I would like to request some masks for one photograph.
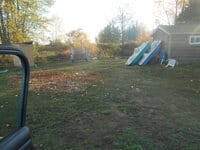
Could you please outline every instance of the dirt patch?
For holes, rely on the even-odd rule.
[[[100,82],[100,80],[95,73],[87,73],[83,71],[81,72],[59,72],[41,71],[35,71],[37,72],[33,72],[30,74],[29,89],[29,90],[34,91],[46,91],[63,92],[68,93],[85,91],[86,85],[90,84],[94,84],[94,85],[99,82]],[[17,75],[11,79],[10,82],[14,83],[19,82],[20,77]]]
[[[69,72],[71,73],[65,72],[51,72],[37,71],[39,72],[35,72],[31,73],[30,84],[30,90],[35,90],[44,91],[48,90],[53,91],[64,92],[68,93],[85,91],[86,85],[90,84],[94,84],[100,81],[95,73],[77,72]]]

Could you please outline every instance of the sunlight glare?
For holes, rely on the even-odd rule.
[[[153,28],[153,0],[98,0],[86,0],[82,1],[80,0],[66,1],[60,0],[56,0],[55,4],[54,5],[51,10],[50,14],[59,16],[63,21],[63,25],[65,30],[64,32],[70,32],[70,31],[78,28],[82,28],[89,36],[89,37],[93,43],[95,38],[98,34],[108,23],[110,21],[117,15],[117,10],[122,6],[128,6],[127,11],[129,8],[129,11],[133,17],[134,21],[136,21],[139,23],[143,23],[146,27],[150,29]]]

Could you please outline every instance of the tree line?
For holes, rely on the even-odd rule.
[[[130,55],[130,53],[134,50],[132,49],[142,42],[146,40],[151,40],[149,32],[145,30],[145,27],[140,24],[138,25],[136,21],[132,20],[128,15],[125,9],[120,9],[119,12],[118,17],[113,20],[106,26],[105,26],[103,30],[99,32],[99,34],[96,40],[97,46],[101,51],[104,54],[113,55]],[[162,24],[174,25],[183,23],[186,24],[199,24],[200,22],[200,1],[198,0],[155,0],[155,6],[157,7],[156,12],[159,16],[155,16],[157,21],[157,25]]]
[[[47,29],[48,23],[51,21],[44,15],[53,4],[55,2],[52,0],[0,0],[0,42],[3,44],[17,43],[26,42],[30,40],[37,39],[38,35],[39,37],[43,31]],[[99,50],[99,53],[103,55],[119,55],[123,54],[126,50],[130,50],[137,46],[137,44],[150,39],[150,33],[145,29],[144,25],[138,24],[136,20],[135,21],[127,11],[126,13],[126,8],[119,8],[119,12],[99,33],[96,38],[96,44]],[[155,3],[157,7],[155,14],[160,14],[156,19],[158,24],[163,23],[171,25],[171,24],[186,23],[200,23],[200,9],[199,11],[200,1],[198,0],[156,0]],[[88,38],[86,33],[80,29],[76,29],[64,35],[65,39],[65,44],[69,47],[74,47],[78,49],[85,47],[94,49],[94,44],[91,44]],[[57,44],[60,42],[54,37],[54,41],[50,41],[50,45]],[[167,16],[162,18],[159,16]],[[167,18],[164,21],[163,18]]]
[[[151,40],[150,33],[151,32],[147,31],[144,25],[140,24],[135,20],[133,18],[126,10],[126,8],[119,8],[118,13],[115,18],[112,19],[99,33],[96,39],[97,46],[100,50],[100,54],[107,56],[114,56],[112,55],[118,56],[122,56],[126,55],[129,56],[132,52],[135,47],[142,42],[147,40]]]

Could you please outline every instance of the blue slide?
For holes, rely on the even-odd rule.
[[[159,40],[160,41],[155,41],[151,44],[151,48],[148,52],[144,54],[142,59],[140,60],[138,64],[141,66],[144,66],[150,62],[151,60],[157,53],[160,49],[161,47],[161,41]]]
[[[145,42],[143,43],[139,46],[140,47],[135,48],[134,53],[130,56],[125,64],[128,65],[132,65],[137,64],[140,59],[141,59],[145,52],[146,52],[150,49],[150,45],[149,42]]]

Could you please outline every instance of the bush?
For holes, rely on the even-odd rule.
[[[7,66],[13,65],[13,57],[10,55],[0,55],[0,66],[4,66],[2,67]]]
[[[100,55],[105,57],[106,56],[110,57],[115,56],[129,56],[133,53],[134,49],[138,46],[135,42],[127,42],[129,43],[125,43],[123,46],[119,44],[111,43],[102,43],[97,44],[97,46],[99,49]]]
[[[100,56],[107,57],[117,56],[120,50],[120,45],[119,44],[111,43],[98,43],[97,46],[99,48],[99,52]]]
[[[131,53],[133,53],[135,48],[139,46],[134,42],[127,42],[129,43],[125,43],[122,47],[121,45],[121,50],[119,54],[121,56],[129,56],[133,54]]]

